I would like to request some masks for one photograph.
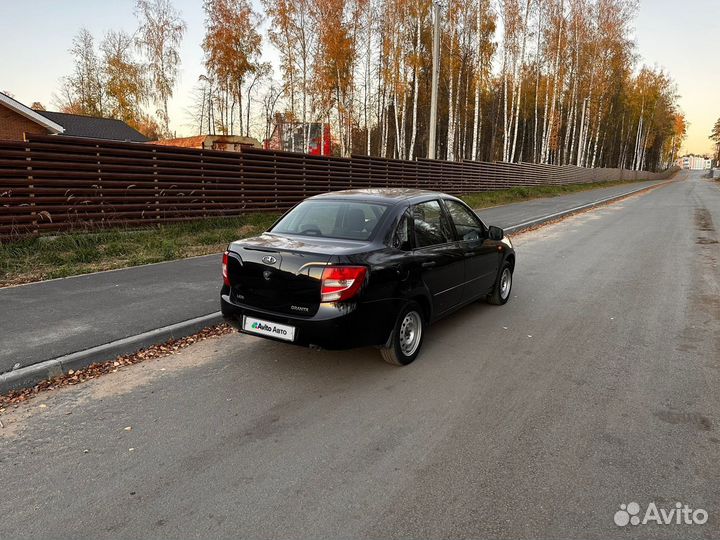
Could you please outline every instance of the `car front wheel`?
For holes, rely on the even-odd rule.
[[[497,305],[504,305],[509,299],[512,287],[513,274],[511,266],[508,262],[505,262],[501,270],[498,275],[493,291],[488,297],[488,302]]]
[[[380,349],[383,359],[388,363],[402,366],[411,363],[418,356],[422,343],[424,331],[424,320],[420,306],[416,302],[411,302],[401,311],[394,328],[388,344]]]

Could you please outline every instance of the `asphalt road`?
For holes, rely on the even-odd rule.
[[[174,356],[133,366],[76,387],[50,392],[1,416],[0,443],[0,538],[42,537],[445,538],[716,538],[720,536],[720,280],[719,259],[720,188],[694,176],[516,237],[518,260],[513,298],[505,307],[475,303],[429,329],[420,359],[404,369],[383,364],[376,349],[341,352],[314,351],[236,334],[199,343]],[[614,525],[613,514],[630,501],[670,510],[676,501],[709,512],[705,525]]]
[[[0,373],[10,371],[17,364],[19,368],[215,312],[219,309],[220,260],[218,254],[202,257],[113,271],[0,289]],[[653,182],[641,182],[553,198],[547,198],[482,210],[479,214],[489,223],[505,227],[610,196],[628,192]]]
[[[581,206],[596,201],[630,192],[643,186],[663,183],[665,181],[654,181],[650,182],[641,182],[586,191],[556,197],[535,199],[527,201],[477,210],[477,214],[484,220],[486,224],[490,224],[505,228],[541,218],[552,214]],[[676,178],[684,177],[682,171]]]

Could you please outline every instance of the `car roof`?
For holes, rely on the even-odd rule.
[[[366,188],[364,189],[355,189],[336,191],[321,194],[308,198],[311,200],[317,200],[326,199],[330,200],[347,199],[355,199],[359,201],[372,202],[376,202],[393,205],[412,200],[427,200],[435,198],[449,198],[456,199],[455,197],[441,192],[412,188]]]

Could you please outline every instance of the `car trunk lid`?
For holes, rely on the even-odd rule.
[[[340,242],[308,238],[293,238],[275,235],[263,234],[262,236],[233,243],[229,248],[228,273],[231,289],[231,300],[237,303],[277,313],[299,316],[313,316],[319,308],[321,295],[321,278],[323,269],[332,259],[337,250],[343,251],[353,247],[357,248],[357,242]]]

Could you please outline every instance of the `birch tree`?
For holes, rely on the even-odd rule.
[[[111,31],[106,34],[100,46],[102,54],[102,69],[105,91],[107,95],[105,107],[107,114],[114,118],[121,119],[137,129],[144,121],[143,107],[148,99],[148,82],[144,73],[144,67],[134,56],[135,44],[132,36],[122,31]]]
[[[95,40],[91,33],[85,28],[81,28],[73,39],[70,53],[73,59],[74,67],[72,74],[62,79],[62,91],[61,96],[57,98],[58,104],[63,112],[93,116],[103,116],[105,112],[105,89],[100,62],[95,47]]]
[[[202,46],[205,53],[205,67],[216,81],[224,95],[222,100],[224,117],[221,123],[223,133],[234,132],[234,121],[237,115],[239,133],[250,134],[250,92],[258,79],[268,74],[268,68],[259,63],[262,41],[258,31],[259,19],[248,0],[205,0],[203,5],[206,16],[206,31]],[[244,101],[244,92],[248,93]],[[250,89],[245,89],[246,83]]]
[[[168,136],[170,132],[169,125],[168,100],[172,98],[181,61],[179,49],[186,30],[186,25],[179,12],[174,7],[171,0],[136,0],[136,14],[140,25],[138,31],[138,43],[146,56],[151,82],[159,109],[158,114],[161,120],[163,135]]]

